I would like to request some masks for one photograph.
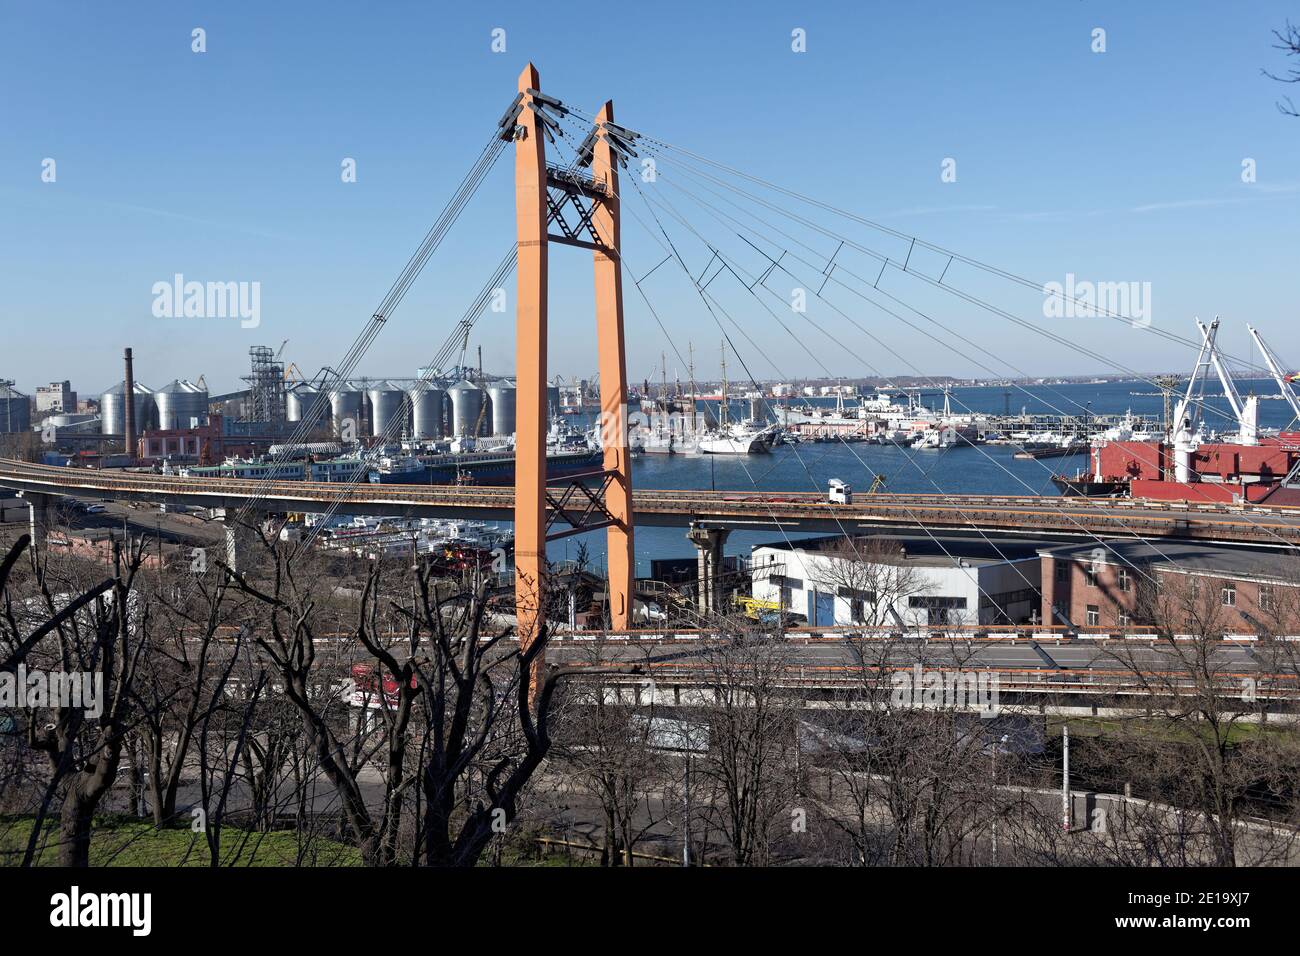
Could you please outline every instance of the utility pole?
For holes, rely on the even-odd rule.
[[[694,373],[693,348],[693,343],[688,340],[688,379],[691,387],[690,418],[692,431],[696,431],[696,420],[698,412],[697,407],[697,390]]]
[[[1063,828],[1066,833],[1070,832],[1072,819],[1070,795],[1069,756],[1069,737],[1068,724],[1063,724],[1063,772],[1062,795],[1062,814]]]
[[[726,371],[726,343],[724,339],[721,346],[721,390],[718,427],[720,431],[729,423],[729,412],[727,391],[728,387]]]
[[[683,798],[683,866],[688,868],[691,864],[690,847],[690,790],[691,752],[688,748],[685,758]]]

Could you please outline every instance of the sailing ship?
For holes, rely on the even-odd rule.
[[[730,417],[726,371],[726,345],[724,340],[722,344],[721,372],[722,376],[717,428],[703,433],[698,440],[697,447],[700,454],[733,455],[745,455],[769,453],[780,432],[778,426],[760,422],[753,418],[739,422],[731,422]]]

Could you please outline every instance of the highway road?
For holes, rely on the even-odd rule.
[[[1023,496],[887,494],[858,495],[852,504],[831,504],[821,495],[803,492],[763,493],[659,489],[634,491],[633,506],[638,525],[683,527],[696,520],[732,529],[782,529],[793,532],[866,533],[876,529],[925,528],[946,533],[1034,535],[1046,539],[1074,540],[1101,537],[1148,537],[1288,548],[1300,545],[1300,508],[1266,508],[1244,505],[1167,503],[1137,500]],[[425,517],[467,517],[508,522],[513,516],[514,493],[511,487],[424,486],[195,478],[38,465],[0,458],[0,485],[32,493],[95,499],[135,500],[234,509],[252,501],[261,509],[274,512],[320,512],[337,503],[344,513]]]

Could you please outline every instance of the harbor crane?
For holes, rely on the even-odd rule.
[[[1203,383],[1212,367],[1218,378],[1238,424],[1238,440],[1245,445],[1258,445],[1258,396],[1248,395],[1243,399],[1219,353],[1216,342],[1220,320],[1217,315],[1209,324],[1194,319],[1203,339],[1196,365],[1188,382],[1184,396],[1178,404],[1174,418],[1176,434],[1181,435],[1184,444],[1195,441],[1201,421],[1199,396],[1194,400],[1193,396],[1199,385],[1203,395]]]
[[[1282,396],[1288,403],[1296,420],[1300,422],[1300,401],[1294,392],[1293,381],[1295,377],[1284,374],[1276,357],[1255,328],[1248,324],[1247,329],[1253,340],[1260,351],[1279,389]]]
[[[1258,347],[1283,397],[1290,406],[1293,416],[1292,424],[1300,420],[1300,402],[1295,393],[1293,385],[1295,375],[1285,375],[1276,357],[1255,328],[1248,324],[1247,328],[1253,340]],[[1300,481],[1300,458],[1283,479],[1283,485],[1290,487]]]

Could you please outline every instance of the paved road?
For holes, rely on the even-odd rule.
[[[859,495],[852,504],[831,504],[818,494],[793,492],[760,494],[658,489],[635,491],[633,505],[639,525],[683,526],[698,520],[736,529],[782,528],[791,531],[867,531],[880,528],[922,527],[950,532],[1033,535],[1044,538],[1155,537],[1286,547],[1300,546],[1300,509],[1036,496],[923,495],[882,494]],[[255,499],[264,510],[282,512],[323,511],[337,501],[345,513],[426,516],[466,516],[489,520],[511,520],[515,495],[512,488],[388,485],[176,477],[136,472],[114,472],[36,465],[0,458],[0,485],[49,495],[165,502],[233,509]]]
[[[786,674],[803,685],[831,687],[861,680],[861,667],[883,665],[891,669],[908,669],[919,663],[926,669],[997,673],[1003,686],[1050,691],[1056,685],[1100,692],[1111,687],[1139,693],[1147,681],[1159,688],[1170,682],[1186,684],[1190,674],[1212,675],[1221,692],[1236,694],[1248,685],[1262,697],[1292,699],[1300,698],[1300,644],[1223,642],[1211,647],[1204,668],[1197,664],[1196,646],[1189,641],[1172,649],[1154,642],[1114,638],[1104,641],[1074,639],[1057,642],[942,639],[863,642],[849,639],[791,640],[782,647]],[[679,641],[614,640],[597,642],[561,638],[546,650],[549,663],[584,665],[602,663],[642,665],[646,677],[659,681],[708,682],[718,642],[702,639]]]

